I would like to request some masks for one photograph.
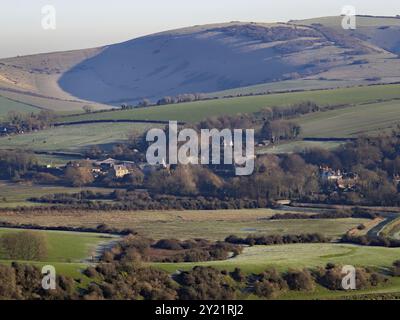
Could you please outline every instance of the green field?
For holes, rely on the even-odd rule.
[[[358,86],[363,85],[370,85],[371,82],[364,80],[334,80],[312,79],[298,79],[294,80],[286,80],[282,81],[265,83],[256,85],[231,89],[211,93],[204,95],[210,98],[219,97],[221,98],[229,96],[245,95],[254,94],[258,94],[285,92],[305,90],[328,89],[332,89]]]
[[[335,149],[345,142],[337,142],[333,141],[333,142],[327,141],[329,142],[321,141],[323,142],[317,141],[302,141],[296,140],[298,141],[292,141],[283,143],[270,147],[262,147],[257,150],[257,154],[281,154],[297,152],[302,152],[308,149],[317,148],[323,148],[329,150]]]
[[[340,244],[329,243],[325,244],[298,244],[267,246],[257,246],[245,248],[244,252],[235,258],[223,261],[215,261],[199,263],[156,263],[152,265],[172,273],[178,270],[187,270],[192,268],[197,265],[212,266],[221,269],[232,270],[237,266],[247,273],[259,273],[269,267],[273,267],[281,271],[287,270],[290,268],[298,269],[307,268],[313,268],[319,266],[324,266],[329,262],[343,265],[366,266],[381,268],[386,268],[391,266],[394,261],[400,258],[400,248],[364,247],[347,244]]]
[[[46,236],[48,243],[48,255],[44,262],[56,262],[60,263],[75,262],[81,262],[91,256],[96,246],[103,242],[108,241],[113,238],[105,235],[88,233],[67,232],[59,231],[34,231],[31,231],[43,234]],[[8,229],[0,228],[0,238],[3,234],[23,231],[19,229]],[[0,260],[5,260],[4,252],[0,252]]]
[[[172,119],[187,121],[195,121],[215,115],[224,114],[234,114],[242,112],[254,112],[268,106],[283,106],[302,101],[311,100],[323,106],[348,104],[352,105],[344,108],[310,114],[295,119],[302,127],[301,137],[317,138],[321,137],[330,138],[356,137],[364,133],[372,134],[381,132],[394,127],[400,123],[400,85],[375,86],[279,94],[204,101],[141,109],[87,114],[63,117],[63,121],[134,119],[167,120]],[[0,149],[23,149],[41,151],[81,152],[93,145],[100,145],[107,148],[114,144],[125,140],[132,135],[137,135],[144,132],[149,128],[160,127],[160,125],[141,123],[98,123],[58,127],[27,134],[0,138]],[[304,142],[300,141],[287,143],[272,148],[263,148],[260,153],[283,153],[297,151],[316,146],[331,149],[337,147],[339,143]],[[63,163],[63,159],[51,158],[46,159],[57,164]]]
[[[71,161],[77,161],[82,160],[82,156],[77,156],[79,155],[72,154],[69,156],[65,155],[51,154],[35,154],[35,157],[40,165],[45,165],[58,166],[62,166]]]
[[[39,109],[23,103],[13,101],[1,96],[0,97],[0,121],[6,118],[7,114],[11,111],[24,112],[37,112],[41,110]]]
[[[45,261],[19,261],[17,262],[35,265],[40,268],[45,265],[51,265],[55,267],[57,274],[61,274],[72,277],[75,279],[80,278],[83,282],[80,284],[84,285],[90,280],[80,272],[88,266],[88,259],[97,254],[95,252],[96,247],[102,244],[115,240],[115,237],[107,235],[88,233],[67,232],[57,231],[31,231],[33,232],[44,233],[48,242],[48,255]],[[21,232],[24,230],[0,228],[0,236],[7,233]],[[0,263],[9,265],[14,260],[7,260],[2,251],[0,249]]]
[[[306,115],[295,120],[302,126],[302,137],[356,137],[363,134],[381,133],[386,130],[395,127],[400,124],[400,100],[394,100],[394,101],[362,105],[329,111],[322,112]]]
[[[32,197],[40,197],[48,194],[61,193],[75,193],[83,190],[79,188],[56,186],[43,186],[24,184],[11,183],[3,181],[0,181],[0,208],[5,208],[21,206],[32,206],[37,204],[28,201],[26,200]],[[98,192],[110,192],[111,189],[97,188],[85,188],[85,190],[94,190]]]
[[[350,229],[366,221],[363,219],[334,219],[330,220],[326,219],[320,220],[309,219],[299,220],[285,220],[235,221],[224,220],[210,221],[191,221],[153,222],[146,222],[136,225],[135,229],[142,234],[148,234],[157,239],[164,238],[168,238],[168,235],[182,239],[197,238],[205,238],[215,240],[222,240],[232,234],[245,237],[250,234],[260,235],[271,234],[289,234],[312,233],[321,233],[329,237],[336,238],[342,235]]]
[[[299,117],[294,120],[301,126],[302,130],[300,138],[355,138],[361,135],[369,135],[380,134],[391,129],[395,129],[400,123],[400,100],[392,100],[394,101],[360,105],[310,114]],[[296,152],[300,152],[312,148],[324,148],[330,150],[334,149],[345,142],[325,141],[299,141],[291,141],[277,145],[260,148],[258,151],[259,154],[269,153],[276,154]]]
[[[99,124],[91,124],[68,126],[57,127],[32,133],[0,138],[0,148],[5,149],[22,149],[40,151],[62,151],[79,152],[93,145],[102,145],[107,146],[108,144],[120,142],[128,139],[129,136],[133,135],[135,136],[146,131],[147,129],[157,127],[156,125],[136,123],[103,123]]]
[[[386,101],[396,99],[400,99],[400,85],[383,85],[377,86],[361,87],[327,90],[265,95],[203,101],[163,106],[151,107],[140,109],[97,113],[82,115],[65,117],[62,121],[101,120],[130,119],[143,120],[175,120],[191,122],[195,122],[208,117],[227,114],[248,113],[256,112],[266,107],[277,106],[285,106],[304,101],[313,101],[322,106],[352,104],[370,103],[382,100]]]

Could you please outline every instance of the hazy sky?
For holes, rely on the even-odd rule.
[[[42,0],[1,0],[0,23],[0,57],[7,57],[35,53],[92,47],[119,42],[152,33],[180,27],[217,22],[226,22],[235,20],[265,22],[282,21],[323,16],[339,15],[343,6],[352,5],[356,8],[358,14],[391,15],[400,14],[400,0],[277,0],[273,1],[265,0]],[[56,10],[56,30],[43,30],[42,25],[43,15],[41,11],[44,5],[53,5]]]

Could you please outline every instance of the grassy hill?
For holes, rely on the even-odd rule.
[[[99,48],[0,59],[0,91],[2,95],[20,101],[59,111],[79,111],[86,104],[91,104],[94,109],[105,109],[123,103],[134,103],[144,98],[154,101],[164,96],[173,96],[186,93],[203,93],[216,96],[295,90],[331,88],[379,83],[389,83],[399,81],[400,67],[398,56],[400,50],[398,39],[400,24],[398,18],[358,17],[357,30],[345,32],[341,27],[341,17],[327,17],[316,19],[278,23],[257,23],[235,22],[198,26],[168,31]]]
[[[357,16],[356,25],[357,23],[357,28],[351,32],[354,37],[364,40],[388,51],[396,54],[400,53],[400,45],[398,36],[400,29],[400,18],[396,17],[381,17],[361,16]],[[341,25],[342,17],[335,16],[331,17],[326,17],[311,19],[296,21],[292,21],[294,24],[311,26],[322,25],[338,32],[343,32]]]

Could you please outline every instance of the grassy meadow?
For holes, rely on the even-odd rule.
[[[337,238],[349,230],[367,221],[366,219],[328,219],[316,220],[312,219],[286,220],[268,220],[272,215],[285,212],[269,209],[256,209],[254,210],[226,210],[204,211],[112,211],[102,212],[68,211],[59,212],[55,211],[18,214],[10,212],[0,212],[0,221],[23,224],[35,223],[46,226],[81,226],[94,227],[101,223],[106,224],[111,227],[122,228],[132,228],[140,234],[158,240],[172,237],[179,239],[204,238],[212,240],[222,240],[232,234],[245,237],[250,234],[262,235],[269,234],[280,234],[321,233],[332,238]]]
[[[8,112],[12,111],[23,112],[36,112],[40,111],[40,109],[23,103],[14,101],[6,98],[2,96],[0,96],[0,121],[1,121],[7,117]]]
[[[20,149],[40,151],[62,151],[79,152],[84,150],[93,145],[101,145],[106,146],[109,144],[120,142],[126,140],[131,136],[139,135],[150,128],[154,128],[154,125],[137,123],[103,123],[99,124],[91,124],[57,127],[27,134],[4,137],[0,137],[0,149]]]
[[[6,208],[22,206],[32,206],[39,205],[28,201],[29,198],[34,197],[40,197],[48,194],[61,193],[75,193],[80,191],[83,189],[71,187],[53,186],[42,186],[26,184],[12,183],[4,181],[0,181],[0,208]],[[96,188],[84,188],[90,190],[94,190],[98,192],[110,192],[112,189]]]
[[[84,285],[89,282],[89,279],[80,272],[87,267],[89,258],[96,255],[95,248],[102,244],[115,240],[115,237],[99,234],[56,231],[37,231],[35,230],[31,232],[36,232],[44,234],[48,244],[48,254],[44,261],[18,261],[16,262],[30,264],[40,268],[46,265],[51,265],[55,267],[57,274],[61,274],[72,277],[75,279],[81,279],[81,284]],[[10,265],[15,260],[8,260],[6,255],[0,247],[0,264]],[[21,232],[24,230],[0,228],[0,238],[3,234],[10,233]]]
[[[242,254],[229,260],[198,263],[155,263],[152,265],[172,273],[178,270],[187,270],[192,268],[197,265],[208,266],[212,266],[221,269],[232,270],[237,267],[241,268],[245,273],[257,273],[261,272],[269,267],[273,267],[281,271],[285,271],[291,268],[297,269],[308,268],[313,268],[325,265],[330,262],[342,265],[367,266],[379,268],[387,268],[391,266],[394,261],[400,259],[400,248],[369,247],[346,244],[330,243],[323,244],[297,244],[266,246],[255,246],[245,248]]]
[[[355,137],[365,134],[376,134],[397,126],[400,122],[400,100],[392,100],[394,101],[361,105],[305,115],[295,120],[302,126],[302,136],[314,138],[327,137],[336,137],[340,138]]]
[[[34,230],[33,232],[44,234],[48,243],[48,255],[44,262],[57,262],[61,263],[72,262],[80,262],[91,256],[93,251],[97,245],[112,238],[108,238],[104,235],[87,233],[67,232],[59,231],[38,231]],[[0,228],[0,238],[3,234],[21,232],[24,230],[16,229],[6,229]],[[4,252],[0,251],[0,260],[6,260]]]
[[[144,108],[140,109],[97,113],[64,117],[62,121],[103,120],[128,119],[135,120],[176,120],[190,122],[196,122],[205,118],[219,115],[257,112],[263,108],[275,106],[285,106],[304,101],[313,101],[322,106],[370,103],[382,100],[386,101],[396,99],[400,99],[400,85],[382,85],[378,86],[359,87],[328,90],[322,90],[288,93],[253,96],[224,99],[202,101]]]

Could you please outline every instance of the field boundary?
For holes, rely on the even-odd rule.
[[[131,119],[133,120],[125,119],[114,119],[116,120],[108,119],[110,120],[104,119],[106,120],[85,120],[79,121],[65,122],[61,122],[53,124],[54,127],[68,126],[79,125],[88,124],[109,123],[140,123],[159,124],[163,124],[168,125],[170,121],[162,120],[137,120]],[[183,122],[178,122],[178,125],[184,125],[187,123]]]

